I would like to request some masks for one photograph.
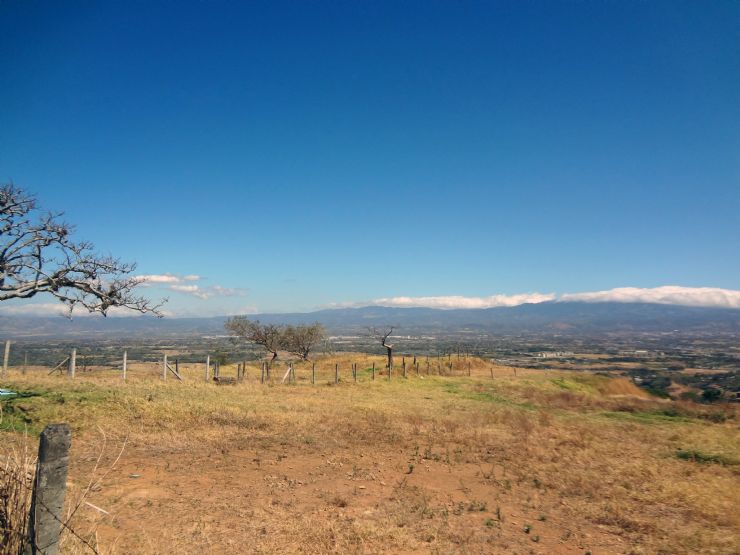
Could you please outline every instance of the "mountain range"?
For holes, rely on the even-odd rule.
[[[629,332],[740,333],[740,309],[713,308],[641,303],[596,303],[559,301],[482,309],[453,309],[374,307],[328,309],[305,313],[257,314],[248,316],[265,323],[292,324],[321,322],[331,334],[349,334],[363,332],[369,327],[395,326],[405,334],[426,333],[451,333],[463,331],[497,334],[572,334],[593,335],[614,332]],[[197,335],[225,335],[223,324],[227,317],[180,318],[156,318],[149,316],[104,318],[96,316],[76,317],[71,320],[61,317],[0,316],[0,337],[15,339],[42,337],[167,337]]]

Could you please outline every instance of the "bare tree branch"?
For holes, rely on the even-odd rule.
[[[91,242],[74,242],[71,237],[74,228],[60,219],[62,214],[45,213],[37,215],[38,208],[36,199],[10,183],[0,186],[0,301],[30,298],[40,293],[50,294],[68,306],[70,317],[75,306],[105,315],[111,307],[121,307],[144,313],[152,313],[161,317],[160,309],[165,300],[156,305],[146,298],[134,295],[134,289],[144,281],[131,275],[136,268],[135,264],[123,262],[115,257],[97,255]]]
[[[393,345],[388,343],[388,338],[394,333],[395,326],[389,326],[384,328],[369,327],[368,330],[371,336],[381,343],[381,345],[387,350],[387,364],[390,372],[393,367]]]
[[[271,363],[278,358],[278,352],[282,346],[284,328],[271,324],[260,324],[258,320],[252,321],[243,316],[236,316],[228,319],[225,323],[225,329],[240,338],[254,343],[263,347],[267,352],[272,354]]]

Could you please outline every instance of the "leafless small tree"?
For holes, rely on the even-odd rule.
[[[388,327],[380,328],[373,327],[367,328],[371,336],[381,343],[381,345],[387,350],[387,363],[389,370],[393,370],[393,345],[388,343],[388,339],[393,333],[395,326]]]
[[[284,328],[273,324],[262,324],[257,320],[252,321],[243,316],[236,316],[228,319],[225,323],[225,329],[240,338],[261,346],[272,355],[270,362],[271,365],[278,357],[278,353],[283,344]]]
[[[50,294],[68,306],[70,315],[76,306],[105,315],[111,307],[120,307],[161,316],[159,309],[164,303],[152,304],[150,300],[135,295],[134,290],[144,280],[131,275],[135,269],[135,264],[122,262],[114,257],[97,255],[91,242],[75,242],[71,237],[74,227],[60,220],[63,214],[43,212],[38,208],[36,199],[11,183],[0,186],[0,302],[15,299],[27,299],[41,293]]]
[[[283,332],[283,343],[286,350],[294,354],[299,356],[304,360],[308,360],[309,355],[314,346],[324,339],[326,335],[324,327],[317,322],[312,324],[307,325],[287,326]]]

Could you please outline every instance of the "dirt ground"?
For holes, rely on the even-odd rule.
[[[245,442],[214,452],[209,449],[152,453],[151,449],[129,450],[98,490],[89,496],[90,502],[115,516],[103,519],[98,529],[99,541],[121,553],[162,553],[163,548],[183,553],[255,553],[298,552],[427,553],[431,552],[568,554],[573,553],[625,553],[625,540],[598,527],[564,517],[558,496],[544,494],[528,500],[515,487],[508,491],[501,487],[502,467],[484,470],[478,464],[464,463],[452,467],[440,461],[425,460],[409,469],[410,454],[401,449],[385,452],[369,449],[323,453],[303,453],[292,450],[257,450]],[[379,541],[386,537],[396,544],[401,534],[404,539],[392,547]]]

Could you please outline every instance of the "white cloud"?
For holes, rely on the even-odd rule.
[[[142,285],[161,284],[166,284],[179,283],[182,278],[172,274],[152,274],[148,275],[140,275],[135,277],[143,281]]]
[[[527,293],[512,295],[495,295],[479,297],[452,296],[398,297],[376,299],[367,304],[377,306],[406,307],[423,307],[447,309],[464,308],[486,308],[515,306],[530,303],[538,303],[555,300],[556,294]]]
[[[190,274],[182,276],[169,273],[159,274],[141,275],[136,277],[142,281],[141,286],[148,287],[160,285],[171,291],[186,294],[205,300],[215,297],[233,297],[246,295],[247,290],[242,288],[230,288],[219,285],[214,285],[207,287],[202,287],[194,282],[198,282],[203,279],[200,275]]]
[[[350,308],[366,306],[409,307],[423,307],[444,309],[510,307],[530,303],[534,304],[551,301],[600,302],[634,302],[707,307],[740,308],[740,290],[734,290],[704,287],[695,288],[676,286],[664,286],[653,288],[642,288],[626,287],[604,291],[558,294],[531,293],[508,295],[496,295],[476,297],[456,296],[437,296],[415,297],[406,296],[382,298],[364,302],[345,302],[328,304],[325,308]]]
[[[0,306],[0,314],[10,316],[39,316],[43,317],[55,315],[68,315],[68,307],[58,302],[56,303],[44,303],[22,304],[4,306]],[[79,311],[75,311],[77,316]]]
[[[223,287],[219,285],[213,285],[210,289],[213,295],[229,297],[242,296],[247,294],[247,290],[242,288],[231,288]]]
[[[184,285],[176,284],[168,287],[168,289],[173,291],[192,295],[198,298],[205,300],[209,298],[209,294],[205,291],[201,289],[198,285]]]
[[[10,304],[6,306],[0,306],[0,315],[7,316],[31,316],[46,317],[59,315],[60,316],[69,316],[69,310],[68,306],[60,302],[51,302],[49,303],[40,303]],[[115,318],[122,317],[134,317],[141,316],[141,313],[121,307],[110,307],[107,312],[107,316]],[[91,313],[82,307],[76,306],[73,311],[72,316],[75,318],[93,316],[100,316],[96,313]],[[165,312],[164,315],[170,315],[170,313]]]
[[[662,286],[653,288],[647,288],[625,287],[602,291],[565,294],[561,295],[559,301],[602,302],[643,303],[668,304],[687,306],[733,308],[740,308],[740,290],[734,290],[705,287]]]
[[[175,284],[168,286],[168,289],[173,291],[191,295],[204,300],[214,297],[233,297],[246,295],[247,290],[238,288],[228,288],[218,285],[210,286],[212,287],[202,288],[198,285],[194,284]]]

